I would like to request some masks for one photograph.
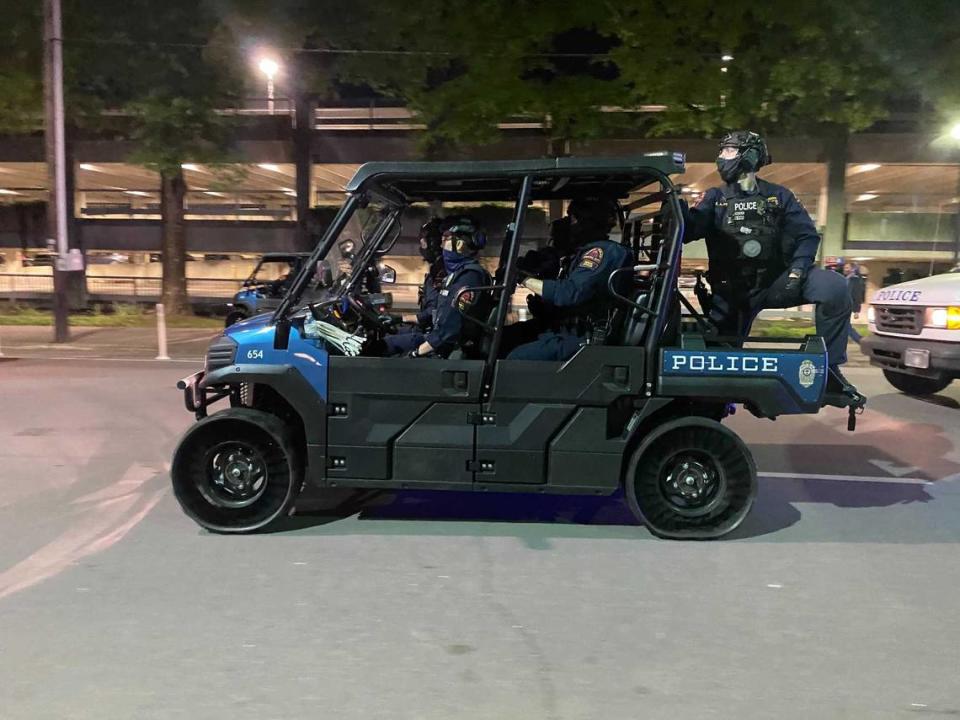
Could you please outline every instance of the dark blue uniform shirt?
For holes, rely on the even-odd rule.
[[[462,288],[484,286],[489,285],[489,274],[475,261],[467,264],[446,278],[439,292],[431,330],[426,336],[426,340],[438,355],[446,356],[453,350],[462,331],[463,321],[461,310],[467,308],[476,299],[466,294],[460,298],[461,309],[455,306],[454,301]]]
[[[813,263],[819,246],[820,236],[812,220],[804,207],[790,190],[782,186],[757,178],[757,186],[753,192],[745,193],[734,184],[728,192],[733,191],[739,196],[760,195],[765,198],[775,197],[781,209],[779,227],[782,243],[784,267],[808,269]],[[705,238],[711,264],[735,260],[738,250],[736,241],[721,231],[721,224],[724,213],[724,191],[720,188],[710,188],[699,203],[687,212],[684,243]]]
[[[574,257],[567,270],[559,280],[543,280],[542,298],[547,302],[557,307],[569,308],[608,298],[607,281],[611,273],[615,270],[628,265],[632,262],[632,252],[627,248],[608,239],[585,244]]]
[[[421,290],[420,308],[416,315],[417,322],[421,327],[425,328],[430,326],[432,322],[434,313],[436,309],[443,278],[438,281],[433,272],[429,272],[425,275]]]

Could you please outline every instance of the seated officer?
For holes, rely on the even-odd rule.
[[[577,249],[571,246],[570,237],[570,216],[565,216],[550,223],[548,243],[545,247],[531,250],[518,259],[518,268],[522,274],[542,280],[556,280],[569,265]],[[500,356],[505,357],[517,346],[535,341],[540,334],[548,330],[555,329],[559,320],[557,308],[544,302],[540,295],[530,294],[525,298],[531,318],[504,326],[501,337]]]
[[[417,325],[424,331],[429,330],[432,323],[433,316],[446,274],[442,253],[442,235],[444,224],[444,219],[434,217],[421,227],[419,237],[420,254],[428,265],[428,269],[426,273],[418,295]]]
[[[437,303],[433,313],[431,328],[427,333],[414,332],[407,335],[410,348],[409,352],[398,346],[394,336],[388,338],[388,349],[393,354],[406,354],[410,357],[440,356],[445,357],[456,348],[462,334],[464,321],[463,314],[471,312],[482,304],[482,294],[470,291],[458,296],[459,291],[464,288],[490,285],[490,276],[475,257],[487,242],[476,221],[468,217],[451,218],[442,236],[442,258],[447,275],[438,294]]]
[[[384,337],[386,355],[407,355],[422,342],[423,334],[431,329],[439,295],[446,275],[442,254],[442,233],[444,226],[444,219],[435,217],[421,226],[419,237],[420,255],[430,264],[418,294],[418,311],[416,315],[416,323],[403,323],[395,326],[395,332]]]
[[[509,353],[508,359],[537,360],[566,360],[573,356],[582,345],[587,344],[590,333],[604,328],[607,321],[610,299],[607,288],[608,279],[615,270],[632,265],[632,253],[630,249],[608,239],[609,231],[618,223],[616,202],[607,199],[579,200],[571,201],[568,209],[569,235],[569,246],[573,253],[571,261],[560,273],[558,279],[543,279],[528,277],[522,281],[521,285],[540,297],[553,321],[554,327],[540,334],[535,341],[519,346]]]
[[[710,306],[703,308],[724,334],[746,335],[755,316],[764,308],[783,308],[808,303],[816,304],[816,330],[826,343],[829,367],[827,391],[841,393],[855,399],[862,398],[840,372],[839,366],[846,362],[846,346],[850,324],[851,300],[844,278],[836,273],[813,266],[820,237],[807,211],[787,188],[756,178],[757,171],[772,161],[765,143],[758,134],[746,131],[728,133],[721,142],[717,166],[724,185],[707,191],[698,205],[685,213],[684,243],[706,238],[709,261],[708,278],[713,294]]]

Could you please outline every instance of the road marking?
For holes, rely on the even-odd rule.
[[[106,357],[76,356],[24,356],[8,356],[10,360],[53,361],[74,361],[81,360],[85,361],[108,362],[112,361],[121,362],[146,362],[164,365],[171,363],[180,363],[201,364],[205,361],[202,357],[190,359],[174,359],[162,361],[158,361],[153,358],[128,358]]]
[[[869,463],[886,472],[893,476],[899,477],[913,473],[918,471],[918,468],[913,466],[901,466],[893,462],[887,460],[869,459]]]
[[[929,485],[935,481],[921,478],[905,477],[841,475],[771,472],[758,472],[758,477],[778,479],[816,480],[850,482],[887,483],[900,484],[908,484]]]

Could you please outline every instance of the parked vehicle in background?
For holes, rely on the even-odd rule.
[[[24,255],[22,261],[23,267],[54,267],[57,255],[55,253],[47,251],[42,251]]]
[[[94,252],[87,254],[86,261],[88,265],[130,263],[130,256],[118,252],[102,253]]]
[[[927,395],[939,392],[960,376],[960,267],[947,273],[885,287],[873,295],[868,313],[868,321],[871,335],[862,341],[861,348],[870,358],[872,364],[882,368],[886,378],[895,388],[909,395]]]
[[[278,306],[290,284],[310,253],[267,253],[262,256],[249,276],[243,283],[243,289],[236,293],[232,302],[227,304],[227,314],[225,325],[229,327],[239,321],[258,314],[275,310]]]

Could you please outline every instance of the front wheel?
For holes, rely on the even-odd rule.
[[[714,420],[689,417],[667,422],[647,436],[632,456],[625,480],[625,494],[631,510],[656,536],[672,539],[711,539],[720,537],[734,530],[749,513],[757,492],[756,468],[752,455],[737,435]]]
[[[285,424],[275,415],[247,408],[233,408],[216,413],[193,425],[184,436],[175,452],[171,472],[174,493],[185,513],[206,529],[220,533],[241,533],[262,530],[288,515],[299,492],[303,477],[302,455],[295,449]]]
[[[935,394],[943,390],[951,383],[952,379],[942,375],[928,378],[884,369],[883,373],[888,382],[895,388],[905,394],[919,396]]]

